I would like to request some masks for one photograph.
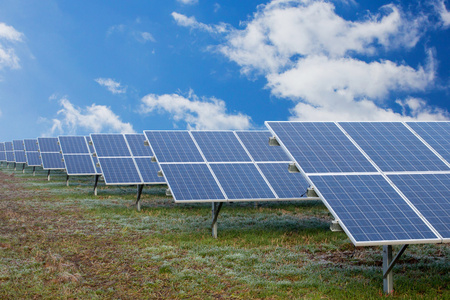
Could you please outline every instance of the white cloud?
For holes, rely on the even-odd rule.
[[[172,16],[179,26],[188,27],[192,29],[197,29],[211,33],[214,33],[219,34],[227,32],[229,29],[228,30],[229,25],[222,23],[218,25],[208,25],[197,21],[195,17],[188,17],[182,14],[180,14],[176,12],[172,12]]]
[[[443,27],[445,28],[450,27],[450,13],[446,8],[444,0],[440,0],[442,1],[438,1],[435,5],[436,5],[436,9],[441,19]]]
[[[152,42],[156,42],[156,40],[152,34],[148,32],[135,30],[123,24],[118,24],[120,25],[114,25],[109,28],[108,29],[106,34],[108,38],[109,37],[115,33],[122,34],[132,38],[141,43],[145,43],[149,41]],[[139,17],[136,21],[137,25],[141,23]]]
[[[414,67],[384,59],[379,56],[392,51],[407,51],[417,44],[427,27],[427,16],[421,15],[414,17],[404,14],[400,8],[392,4],[382,7],[377,14],[369,13],[360,21],[350,21],[336,14],[334,5],[329,2],[317,0],[273,0],[267,4],[258,6],[252,18],[242,24],[243,29],[235,29],[228,25],[223,25],[225,42],[214,48],[239,65],[242,73],[249,75],[264,75],[267,80],[267,87],[275,97],[291,99],[295,105],[291,111],[292,119],[325,120],[355,120],[398,119],[406,117],[440,119],[449,116],[445,112],[428,107],[422,98],[415,107],[413,97],[406,96],[407,100],[396,102],[392,98],[396,93],[407,94],[424,91],[435,83],[435,69],[432,51],[429,50],[423,66]],[[197,22],[195,18],[172,13],[178,25],[213,32],[214,26]]]
[[[60,117],[52,120],[52,126],[50,135],[63,134],[76,134],[79,129],[91,132],[109,132],[134,133],[133,126],[129,123],[125,123],[120,120],[120,117],[113,113],[111,109],[106,106],[93,104],[83,109],[75,106],[66,98],[62,98],[59,103],[62,107],[57,113]]]
[[[167,94],[161,95],[149,94],[142,98],[141,113],[149,113],[156,110],[170,113],[175,121],[183,121],[187,123],[189,129],[196,129],[200,130],[213,129],[246,129],[250,128],[250,117],[241,113],[233,114],[227,113],[226,105],[224,101],[213,97],[212,98],[198,97],[191,90],[187,98],[177,94]]]
[[[4,23],[0,23],[0,69],[7,67],[12,69],[16,69],[20,68],[20,59],[16,54],[15,49],[11,46],[17,42],[22,42],[24,36],[23,33],[19,32],[11,26],[7,25]]]
[[[140,35],[143,41],[145,42],[147,41],[156,42],[156,41],[152,34],[151,34],[147,32],[141,32]]]
[[[106,87],[111,93],[116,94],[121,94],[126,92],[126,85],[125,87],[121,86],[121,84],[110,78],[99,78],[95,79],[95,81],[102,86]]]
[[[178,2],[183,4],[186,5],[193,5],[198,3],[198,0],[177,0]]]

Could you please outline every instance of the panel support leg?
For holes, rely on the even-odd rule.
[[[47,178],[49,182],[50,180],[50,174],[51,170],[48,170]]]
[[[141,209],[140,200],[142,192],[144,185],[137,185],[137,194],[136,203],[135,203],[137,211],[140,211]]]
[[[9,162],[7,162],[6,165],[7,168],[9,168]]]
[[[259,202],[255,201],[254,203],[254,207],[257,208],[259,207]]]
[[[404,252],[408,246],[408,244],[405,244],[400,250],[397,254],[393,260],[392,257],[392,246],[390,245],[384,245],[383,248],[383,289],[384,293],[389,294],[393,292],[393,274],[392,269],[398,260]]]
[[[23,164],[22,173],[25,173],[25,163]]]
[[[94,189],[93,191],[95,196],[97,196],[97,188],[98,182],[100,175],[95,175]]]
[[[33,176],[35,176],[35,169],[36,167],[34,165],[33,170]]]
[[[18,163],[14,162],[14,171],[16,171],[17,164]]]
[[[218,216],[223,204],[223,202],[215,203],[217,202],[212,202],[212,223],[211,227],[212,231],[212,236],[213,238],[217,238],[217,222]]]
[[[66,180],[66,186],[69,186],[69,175],[67,175]]]

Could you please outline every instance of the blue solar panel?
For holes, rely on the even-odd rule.
[[[390,175],[388,176],[393,182],[409,200],[420,212],[438,232],[448,242],[450,238],[450,174],[413,174],[409,175]]]
[[[143,179],[144,183],[165,183],[165,181],[163,177],[159,177],[158,178],[157,173],[160,169],[157,163],[155,162],[151,162],[151,158],[147,157],[138,157],[134,159],[136,163]]]
[[[4,142],[0,142],[0,152],[4,152],[5,150],[5,143]]]
[[[81,154],[72,154],[68,155],[64,155],[64,159],[66,170],[68,175],[93,175],[97,174],[93,164],[93,162],[90,156],[91,155]]]
[[[205,157],[207,161],[212,162],[250,162],[251,160],[243,147],[233,132],[229,131],[191,131],[193,136]]]
[[[39,138],[38,139],[39,148],[40,152],[60,152],[60,147],[58,144],[58,139],[56,138],[41,138],[43,137]]]
[[[279,198],[284,198],[286,199],[291,198],[298,199],[301,195],[305,194],[307,189],[309,186],[308,182],[306,181],[301,173],[288,173],[288,163],[259,163],[258,166],[273,188],[277,194]]]
[[[257,169],[254,164],[240,164],[233,163],[229,164],[210,164],[211,168],[216,176],[229,200],[247,200],[254,199],[252,200],[265,199],[276,199],[276,197]]]
[[[7,151],[5,152],[6,154],[6,158],[7,162],[15,162],[14,152],[12,151]]]
[[[382,170],[386,172],[391,171],[433,171],[450,170],[435,154],[410,131],[401,123],[397,122],[344,122],[340,124],[356,142]]]
[[[13,151],[13,147],[12,142],[7,142],[3,143],[5,144],[5,151]]]
[[[35,151],[27,151],[26,153],[27,165],[30,166],[41,166],[42,163],[41,160],[39,152]]]
[[[24,142],[25,150],[26,152],[31,151],[37,152],[39,150],[37,142],[37,139],[25,139]]]
[[[371,245],[402,243],[407,244],[411,241],[429,241],[439,239],[432,231],[381,175],[317,176],[310,175],[310,178],[322,196],[324,201],[336,214],[347,231],[348,235],[352,238],[355,245]]]
[[[128,147],[123,134],[91,134],[91,138],[94,145],[95,152],[96,152],[98,157],[118,157],[131,156],[130,151]]]
[[[19,151],[14,151],[15,162],[18,163],[26,163],[25,151],[21,150],[17,150]]]
[[[13,140],[13,147],[14,151],[22,150],[23,152],[24,148],[23,140]]]
[[[141,183],[142,181],[136,168],[136,166],[132,158],[130,157],[105,158],[99,157],[99,161],[102,167],[103,175],[106,184],[132,184]]]
[[[214,178],[206,164],[162,164],[161,168],[172,192],[175,202],[192,201],[203,201],[226,200]]]
[[[158,162],[205,162],[191,137],[188,131],[144,131],[145,134],[151,146],[153,152],[157,158]]]
[[[274,147],[269,145],[269,138],[272,136],[269,131],[236,131],[236,133],[252,157],[254,161],[260,162],[264,162],[268,161],[272,162],[279,161],[290,161],[290,159],[281,147]]]
[[[6,153],[4,151],[0,151],[0,161],[2,162],[6,161]]]
[[[306,173],[352,172],[376,172],[376,170],[371,164],[334,123],[326,122],[317,123],[311,122],[266,122],[266,124],[275,134],[296,161]]]
[[[150,147],[145,145],[144,143],[146,139],[144,134],[125,134],[125,136],[132,154],[135,157],[150,157],[154,155],[151,151]]]
[[[61,149],[64,155],[69,154],[90,154],[90,153],[86,140],[84,136],[59,136],[58,138],[60,143]]]
[[[58,152],[40,152],[41,156],[43,169],[51,170],[52,169],[62,170],[66,168],[65,167],[63,160],[62,154]]]
[[[407,122],[407,124],[429,144],[435,150],[448,162],[450,162],[450,122]]]

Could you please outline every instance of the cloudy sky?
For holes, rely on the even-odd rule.
[[[140,132],[151,129],[263,129],[265,120],[441,120],[450,119],[450,11],[448,1],[438,0],[411,1],[301,0],[244,1],[240,0],[215,1],[197,0],[112,1],[0,0],[0,141],[16,139],[100,132]]]

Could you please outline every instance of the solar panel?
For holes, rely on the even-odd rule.
[[[5,146],[4,142],[0,142],[0,162],[6,162],[6,157]]]
[[[288,156],[281,147],[273,147],[268,144],[269,138],[273,135],[268,131],[236,131],[236,133],[250,154],[254,161],[263,162],[290,161]]]
[[[388,176],[399,189],[439,233],[444,238],[444,242],[450,242],[450,174],[403,174],[401,175],[390,175]]]
[[[42,162],[40,157],[37,139],[25,139],[24,141],[24,145],[27,165],[32,167],[41,166]]]
[[[135,157],[150,157],[154,155],[151,151],[150,147],[146,146],[145,145],[145,141],[146,139],[144,134],[125,134],[125,137],[127,141],[132,154]]]
[[[96,153],[98,157],[112,157],[131,156],[130,151],[128,147],[123,134],[91,134],[91,138],[93,142]]]
[[[191,133],[205,157],[207,161],[212,162],[250,162],[251,160],[249,156],[232,131],[191,131]]]
[[[19,151],[14,151],[15,162],[18,163],[26,163],[26,160],[25,151],[21,150],[17,150]]]
[[[407,128],[401,122],[343,122],[339,123],[345,130],[381,169],[382,171],[387,172],[416,171],[448,171],[450,168],[437,156]]]
[[[11,142],[5,142],[5,147],[6,161],[9,162],[15,162],[15,159],[13,149],[13,143]]]
[[[108,157],[99,157],[99,163],[100,163],[105,181],[106,184],[121,184],[128,185],[137,184],[141,184],[142,180],[136,168],[135,163],[131,157],[114,157],[116,158]]]
[[[24,139],[24,147],[26,152],[32,151],[33,152],[37,152],[39,151],[37,139]]]
[[[88,145],[84,136],[59,136],[58,138],[61,148],[63,155],[72,154],[90,154],[89,150]]]
[[[188,131],[144,131],[144,133],[151,146],[151,150],[158,158],[158,162],[162,163],[165,162],[205,162]]]
[[[96,168],[92,155],[90,151],[86,137],[82,136],[60,136],[58,137],[61,148],[65,166],[68,175],[98,175],[102,173],[96,170]]]
[[[282,142],[287,149],[294,160],[301,163],[301,166],[306,173],[322,173],[345,172],[376,172],[376,170],[368,160],[335,124],[330,122],[266,122],[267,127],[277,134],[278,140]]]
[[[406,124],[410,127],[422,138],[436,151],[448,162],[450,162],[450,122],[407,122]]]
[[[42,162],[43,169],[48,170],[62,170],[66,168],[64,164],[60,146],[58,143],[58,138],[46,137],[41,137],[37,139]]]
[[[421,242],[439,242],[440,240],[416,213],[381,175],[343,175],[317,176],[311,175],[310,178],[328,206],[339,218],[341,225],[356,246],[390,244],[407,244]]]
[[[25,149],[24,150],[24,145],[23,140],[13,140],[13,147],[14,151],[24,151]]]

